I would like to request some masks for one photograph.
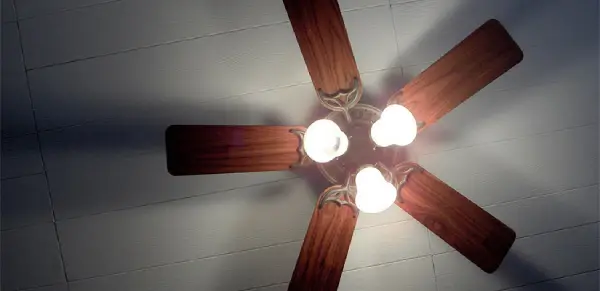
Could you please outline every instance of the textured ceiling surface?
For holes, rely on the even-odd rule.
[[[286,290],[317,195],[326,185],[320,178],[304,173],[279,172],[188,177],[172,177],[167,173],[164,149],[164,131],[169,124],[305,124],[322,114],[281,0],[115,0],[2,0],[2,289],[47,291],[204,290]],[[598,290],[598,2],[593,0],[508,1],[480,0],[339,0],[365,89],[365,101],[376,102],[390,95],[489,18],[500,19],[524,51],[524,61],[418,136],[410,150],[415,160],[514,229],[518,238],[499,271],[486,275],[397,207],[376,215],[360,215],[339,290],[499,291],[569,290],[582,291]]]

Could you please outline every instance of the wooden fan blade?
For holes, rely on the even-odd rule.
[[[335,203],[327,203],[320,209],[317,203],[310,222],[288,289],[290,291],[302,291],[307,290],[316,291],[320,290],[327,291],[337,290],[340,280],[354,230],[357,221],[357,217],[351,207],[339,205]],[[327,191],[326,189],[321,195],[320,200]]]
[[[521,61],[523,57],[522,51],[498,20],[492,19],[482,25],[437,61],[411,81],[402,89],[392,96],[390,102],[401,104],[410,110],[418,121],[426,122],[420,130],[432,124]]]
[[[514,231],[503,223],[427,171],[415,164],[418,169],[409,174],[406,184],[401,188],[396,204],[403,209],[471,261],[487,273],[492,273],[498,268],[514,241],[516,236]]]
[[[183,125],[172,125],[166,130],[167,169],[174,176],[185,175],[269,171],[287,170],[294,164],[301,161],[301,156],[298,150],[300,143],[300,137],[290,132],[290,129],[304,129],[304,127],[276,126]]]
[[[321,90],[325,93],[332,94],[352,87],[355,78],[359,80],[359,72],[352,51],[349,39],[343,21],[339,6],[336,0],[283,0],[284,4],[314,86],[316,90]]]

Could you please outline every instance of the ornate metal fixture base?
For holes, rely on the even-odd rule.
[[[330,110],[335,111],[342,112],[349,122],[350,120],[349,110],[356,105],[357,105],[362,95],[362,85],[357,77],[353,80],[353,84],[351,88],[337,92],[332,94],[328,94],[319,89],[318,93],[318,97],[322,105]]]
[[[397,202],[398,200],[401,204],[403,201],[401,194],[401,189],[406,183],[410,174],[415,171],[421,171],[422,168],[416,164],[410,163],[400,163],[393,168],[394,185],[398,191]]]
[[[354,198],[356,193],[356,189],[353,183],[352,176],[349,176],[345,184],[346,185],[336,185],[329,188],[326,191],[322,196],[318,204],[320,209],[327,203],[336,203],[339,207],[346,206],[351,208],[353,212],[355,217],[359,214],[359,210],[354,202]]]
[[[350,118],[350,122],[342,112],[336,111],[330,113],[326,118],[336,122],[349,138],[349,148],[345,154],[327,163],[317,164],[318,169],[327,180],[333,184],[341,184],[345,182],[347,178],[351,173],[355,173],[359,166],[366,164],[373,164],[379,160],[378,154],[383,150],[376,147],[370,138],[370,129],[372,124],[380,118],[381,111],[375,107],[364,104],[357,104],[348,111]]]
[[[299,167],[307,163],[310,159],[306,153],[304,149],[303,142],[304,138],[305,130],[301,129],[290,129],[289,132],[298,136],[299,140],[300,140],[299,145],[297,150],[300,156],[300,160],[294,164],[290,166],[290,168]]]

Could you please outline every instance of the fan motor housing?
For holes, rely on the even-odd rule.
[[[366,164],[371,164],[382,163],[385,165],[392,165],[397,162],[399,162],[398,157],[402,156],[402,149],[398,147],[389,147],[387,148],[377,147],[370,137],[370,131],[372,124],[380,118],[381,110],[373,106],[360,103],[348,110],[351,120],[349,123],[343,112],[337,111],[331,112],[326,118],[334,121],[349,138],[349,143],[348,150],[341,156],[327,163],[318,164],[317,167],[326,179],[333,184],[340,184],[344,183],[349,175],[355,174],[360,167]]]

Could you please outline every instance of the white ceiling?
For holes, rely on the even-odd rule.
[[[296,173],[282,172],[186,177],[168,176],[164,153],[164,129],[171,124],[308,124],[318,111],[318,103],[281,0],[169,0],[15,0],[18,16],[11,15],[11,0],[3,0],[2,19],[2,288],[7,291],[46,286],[35,290],[65,291],[68,284],[71,291],[106,290],[285,290],[318,192],[326,185]],[[420,0],[414,1],[344,0],[340,3],[368,100],[383,100],[489,18],[498,18],[524,50],[524,61],[423,133],[411,147],[414,158],[439,177],[516,230],[518,239],[502,267],[494,274],[484,274],[397,207],[377,215],[360,216],[339,290],[476,290],[480,291],[597,290],[598,267],[598,2],[593,0],[567,1]]]

